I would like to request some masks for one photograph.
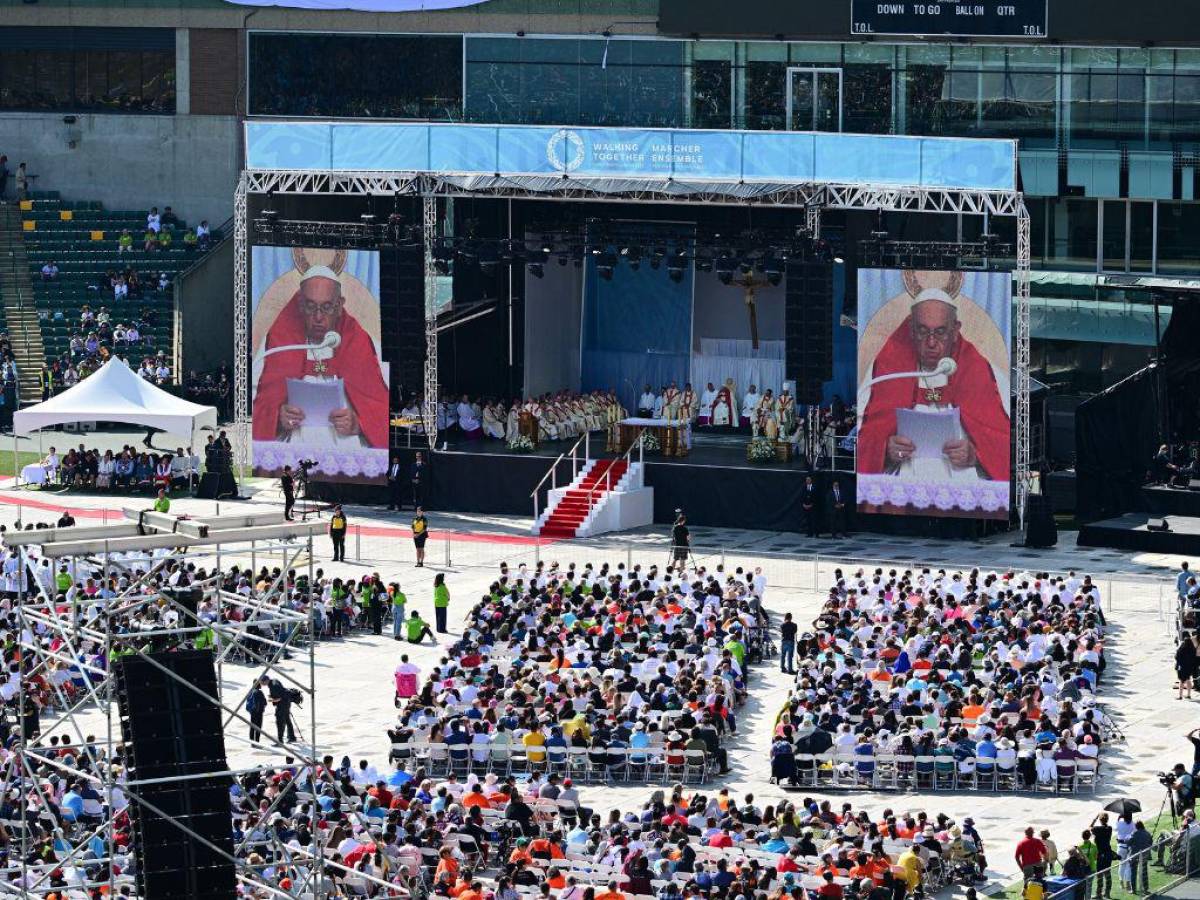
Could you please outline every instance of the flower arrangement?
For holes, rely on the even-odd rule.
[[[751,440],[747,446],[747,460],[751,462],[761,463],[774,461],[776,457],[775,443],[766,437],[758,437]]]
[[[642,444],[644,452],[657,452],[661,450],[661,445],[657,433],[650,430],[644,430],[642,433]]]
[[[518,434],[508,441],[508,450],[519,453],[529,453],[533,452],[534,448],[532,441],[527,435],[522,434]]]

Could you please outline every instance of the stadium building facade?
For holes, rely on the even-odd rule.
[[[1019,139],[1020,179],[1031,214],[1034,276],[1033,361],[1035,375],[1067,396],[1097,391],[1146,363],[1175,303],[1200,285],[1200,29],[1183,4],[1144,0],[1135,16],[1114,0],[1014,0],[1013,9],[1027,29],[1016,37],[883,34],[879,5],[850,0],[782,5],[758,0],[492,0],[456,10],[389,14],[238,6],[218,0],[185,0],[139,5],[137,0],[0,0],[0,153],[28,161],[40,187],[148,206],[169,194],[194,217],[226,218],[241,157],[240,121],[264,116],[722,129],[786,129]],[[970,239],[989,229],[1010,240],[1010,222],[940,216],[917,236]]]

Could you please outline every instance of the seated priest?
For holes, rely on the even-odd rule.
[[[730,377],[717,392],[711,407],[710,422],[712,426],[728,427],[737,425],[736,398],[733,381]]]
[[[285,350],[265,358],[253,403],[253,438],[262,441],[288,441],[317,446],[340,447],[363,446],[382,448],[388,447],[389,392],[381,372],[378,354],[370,335],[346,309],[338,274],[326,266],[312,266],[302,275],[298,290],[280,312],[266,335],[265,350],[290,345],[309,345],[307,349]],[[289,385],[301,381],[338,391],[345,404],[319,416],[310,416],[306,410],[293,402]],[[321,346],[330,332],[341,337],[335,346]]]
[[[456,407],[458,422],[460,428],[467,439],[474,440],[481,438],[483,434],[478,413],[466,394],[463,394]]]
[[[754,420],[761,397],[755,385],[751,384],[748,393],[744,396],[741,409],[740,422],[740,427],[749,427]]]
[[[929,374],[873,384],[862,415],[857,446],[859,472],[908,475],[925,480],[1008,480],[1010,471],[1010,421],[998,380],[991,364],[971,342],[962,337],[955,297],[938,288],[927,288],[916,295],[909,314],[887,340],[875,358],[870,377],[912,371]],[[898,433],[896,410],[909,409],[929,412],[957,408],[962,432],[942,446],[940,458],[917,458],[915,442]],[[951,375],[939,370],[939,362],[947,357],[956,363]]]
[[[500,402],[485,404],[482,415],[482,428],[485,435],[493,439],[504,440],[506,436],[504,419],[505,415],[503,407]]]

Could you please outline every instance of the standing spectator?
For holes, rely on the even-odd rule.
[[[422,508],[417,507],[411,526],[416,557],[416,567],[424,567],[425,547],[428,536],[428,524]]]
[[[1112,845],[1113,828],[1109,825],[1108,813],[1100,813],[1093,821],[1090,829],[1096,848],[1096,869],[1097,873],[1095,889],[1095,899],[1099,900],[1103,896],[1111,896],[1111,873],[1110,869],[1115,859],[1115,855]]]
[[[1132,817],[1132,813],[1126,812],[1118,817],[1115,827],[1115,832],[1120,863],[1119,872],[1122,889],[1132,892],[1132,868],[1130,842],[1136,829]]]
[[[5,155],[0,155],[0,203],[4,202],[6,197],[7,183],[10,173],[7,163],[9,158]]]
[[[25,161],[21,162],[18,166],[16,174],[16,183],[17,199],[20,200],[28,199],[28,184],[29,178]]]
[[[410,473],[410,481],[412,486],[413,502],[414,507],[422,507],[424,502],[424,483],[426,474],[425,469],[426,468],[422,452],[417,452]]]
[[[341,504],[335,505],[329,528],[330,537],[333,547],[333,561],[345,561],[345,541],[348,523]]]
[[[41,267],[41,274],[43,281],[55,280],[59,273],[59,268],[54,260],[51,260]]]
[[[795,650],[798,627],[794,621],[792,613],[787,612],[780,626],[780,661],[781,671],[790,674],[795,674],[794,661]]]
[[[435,576],[434,587],[434,600],[436,629],[438,633],[447,633],[447,616],[450,597],[448,587],[445,583],[445,574],[440,572]]]
[[[388,469],[387,476],[389,495],[388,510],[398,510],[402,509],[401,489],[401,465],[399,456],[394,456]]]
[[[1043,875],[1048,857],[1047,849],[1044,843],[1035,836],[1035,828],[1027,827],[1024,833],[1026,837],[1017,844],[1014,856],[1022,872],[1025,883]]]
[[[211,240],[211,232],[207,219],[200,222],[196,229],[195,234],[198,246],[201,251],[207,250]]]
[[[829,511],[828,521],[831,537],[836,538],[840,536],[845,538],[847,516],[846,507],[846,497],[839,479],[834,481],[831,487],[828,501]]]
[[[1196,673],[1198,659],[1196,645],[1191,632],[1184,630],[1175,651],[1175,669],[1177,677],[1177,699],[1183,700],[1185,689],[1187,694],[1187,699],[1191,700],[1193,679]]]
[[[1186,598],[1189,588],[1188,582],[1192,575],[1190,571],[1189,562],[1185,560],[1181,563],[1181,567],[1176,580],[1177,593],[1180,598]]]
[[[255,682],[247,697],[245,705],[251,721],[249,737],[251,743],[260,743],[262,739],[262,727],[267,701],[266,696],[263,692],[263,688],[269,685],[270,679],[265,675]]]
[[[1130,890],[1136,893],[1140,879],[1141,889],[1142,893],[1149,893],[1149,875],[1148,870],[1153,842],[1153,838],[1142,821],[1138,821],[1135,825],[1133,833],[1129,840],[1130,882]]]
[[[284,498],[285,521],[293,521],[293,515],[292,513],[295,502],[294,485],[294,479],[290,465],[285,465],[283,471],[280,483]]]

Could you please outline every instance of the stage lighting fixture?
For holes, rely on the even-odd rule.
[[[558,254],[557,260],[559,265],[565,267],[569,260],[567,254]]]
[[[752,261],[744,257],[739,264],[739,270],[744,275],[749,275],[753,269],[753,265]]]
[[[449,261],[441,259],[434,259],[434,265],[436,272],[440,275],[449,275],[451,270]]]
[[[734,261],[730,256],[722,255],[715,261],[714,268],[718,276],[724,284],[729,284],[732,279],[733,270],[735,265]]]
[[[364,225],[369,227],[374,225],[376,221],[376,217],[374,213],[367,212],[360,215],[360,220]]]
[[[722,284],[729,285],[732,283],[732,271],[718,271],[717,273],[718,277]]]
[[[540,279],[544,277],[544,266],[540,263],[528,263],[528,272],[536,278]]]
[[[696,267],[699,272],[711,272],[713,269],[713,259],[706,257],[697,257],[696,262]]]
[[[766,275],[768,283],[773,286],[778,286],[782,281],[783,272],[781,262],[777,259],[773,257],[768,257],[763,259],[762,270]]]
[[[601,278],[607,281],[612,281],[615,266],[617,262],[617,257],[615,253],[605,250],[598,257],[596,263],[597,272]]]

